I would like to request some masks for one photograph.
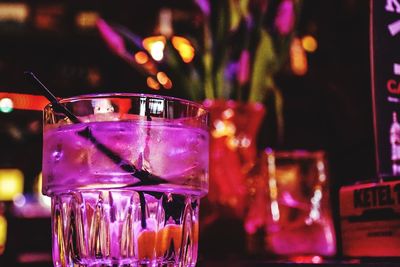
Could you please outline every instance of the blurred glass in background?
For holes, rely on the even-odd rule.
[[[249,187],[250,199],[245,226],[247,237],[247,247],[251,254],[268,254],[276,257],[296,260],[300,256],[303,263],[308,256],[310,261],[315,260],[314,256],[331,257],[336,255],[336,239],[330,199],[330,189],[327,163],[324,151],[307,151],[303,150],[285,151],[275,151],[267,148],[261,158],[260,174],[254,177]]]

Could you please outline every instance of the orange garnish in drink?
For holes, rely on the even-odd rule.
[[[150,259],[154,258],[155,254],[156,235],[156,231],[144,229],[139,233],[137,241],[138,251],[138,258],[141,260],[146,259]]]
[[[194,244],[198,244],[199,234],[199,225],[198,221],[196,221],[192,223],[193,231],[193,242]]]
[[[171,248],[169,247],[173,244],[175,255],[177,255],[181,247],[182,235],[182,226],[180,225],[172,224],[168,224],[158,232],[157,239],[157,243],[156,248],[157,256],[160,257],[164,256],[166,252]]]

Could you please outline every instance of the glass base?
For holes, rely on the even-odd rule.
[[[89,190],[56,195],[52,197],[53,262],[55,266],[142,266],[195,266],[197,257],[199,197],[189,195],[153,192],[144,192],[129,190]]]

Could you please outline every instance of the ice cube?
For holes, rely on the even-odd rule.
[[[140,146],[138,130],[131,124],[126,122],[125,123],[121,122],[117,123],[107,122],[108,123],[94,124],[91,128],[91,132],[97,141],[112,151],[112,153],[119,156],[122,160],[133,163],[137,160],[137,147]],[[114,162],[111,158],[102,151],[95,147],[90,153],[89,158],[89,167],[92,174],[99,175],[127,175],[126,171],[120,168],[118,162]]]
[[[176,180],[182,178],[187,178],[194,177],[199,170],[200,169],[207,164],[207,156],[203,155],[206,153],[200,153],[205,149],[201,146],[206,145],[203,137],[197,132],[192,129],[167,127],[162,129],[152,129],[150,133],[149,152],[144,154],[144,160],[150,164],[149,169],[155,174],[170,180]]]

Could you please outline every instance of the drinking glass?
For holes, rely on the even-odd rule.
[[[103,94],[78,96],[62,100],[59,103],[73,114],[73,118],[57,106],[49,104],[44,110],[43,157],[43,193],[52,198],[52,228],[53,260],[54,266],[195,266],[197,258],[199,201],[208,191],[208,114],[202,106],[192,102],[176,98],[152,95],[130,94]]]
[[[321,151],[307,151],[303,150],[283,151],[274,151],[270,149],[266,149],[261,158],[261,174],[253,184],[254,191],[249,213],[245,226],[251,246],[249,246],[250,253],[258,253],[262,251],[267,255],[298,261],[313,262],[321,260],[325,256],[334,256],[336,252],[336,244],[334,226],[332,218],[329,196],[329,181],[325,153]]]

